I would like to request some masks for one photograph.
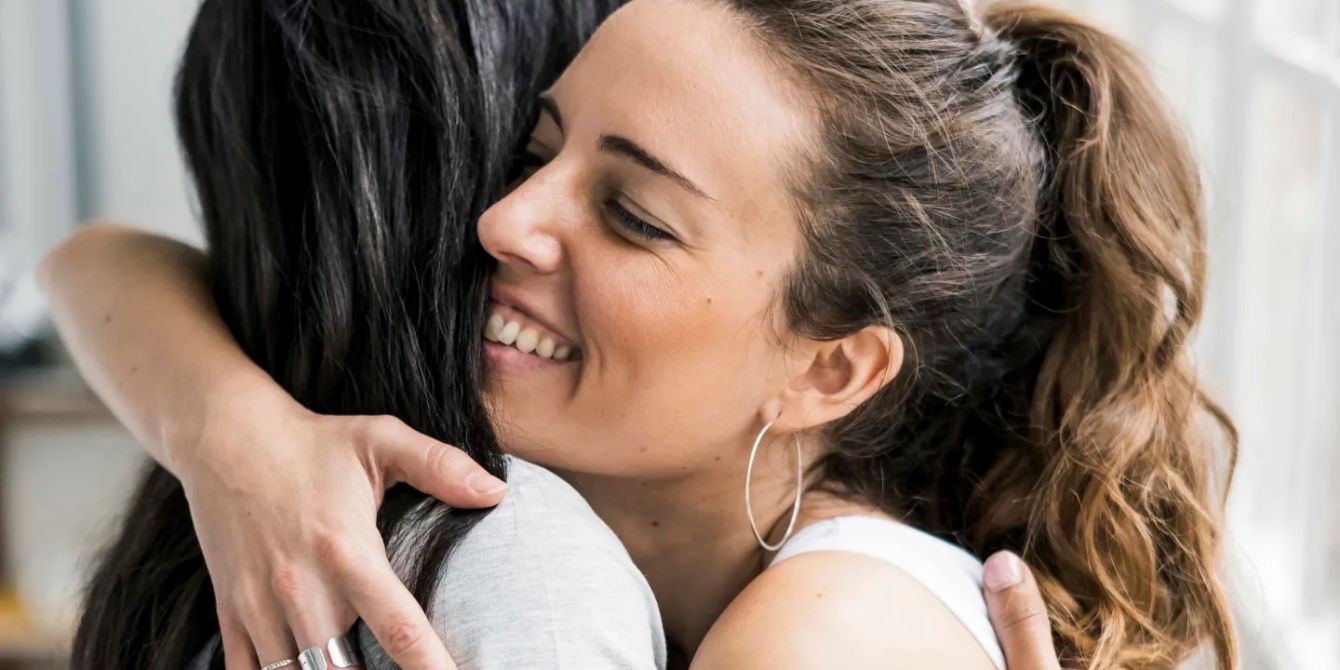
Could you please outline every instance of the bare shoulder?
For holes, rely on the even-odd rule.
[[[994,665],[973,636],[931,592],[905,572],[878,559],[848,552],[814,552],[796,556],[767,569],[736,598],[710,630],[694,658],[693,670],[772,668],[818,669],[835,667],[920,669],[993,670]]]

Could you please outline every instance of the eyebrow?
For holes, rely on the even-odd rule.
[[[674,181],[677,185],[698,197],[714,202],[716,200],[709,196],[692,181],[655,156],[649,151],[630,139],[616,135],[606,134],[601,136],[598,146],[601,151],[622,156],[651,171]],[[563,121],[561,112],[554,98],[547,93],[539,95],[539,103],[544,112],[549,114],[561,130],[563,130]]]
[[[689,179],[673,169],[639,145],[631,140],[620,136],[607,134],[600,137],[599,148],[603,151],[628,158],[637,164],[655,173],[670,179],[682,188],[699,197],[712,201],[714,200],[700,189]]]

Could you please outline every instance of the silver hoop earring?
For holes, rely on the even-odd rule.
[[[783,536],[775,545],[769,545],[761,534],[756,523],[752,509],[751,492],[752,471],[759,448],[765,435],[775,422],[769,422],[756,437],[748,460],[744,490],[744,497],[746,512],[751,529],[761,547],[768,551],[776,552],[788,540],[794,529],[800,508],[803,483],[803,468],[801,448],[798,435],[794,437],[797,467],[796,490],[789,523]]]

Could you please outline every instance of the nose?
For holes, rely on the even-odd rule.
[[[562,264],[563,248],[559,235],[561,212],[565,209],[560,190],[543,183],[544,177],[541,173],[522,183],[483,213],[478,221],[478,234],[482,245],[499,263],[515,270],[540,274],[554,273]]]

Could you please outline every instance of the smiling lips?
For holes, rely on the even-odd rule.
[[[577,347],[560,336],[529,320],[517,311],[495,303],[491,308],[491,313],[484,329],[483,336],[488,341],[512,347],[524,353],[561,362],[574,358],[580,352]]]

